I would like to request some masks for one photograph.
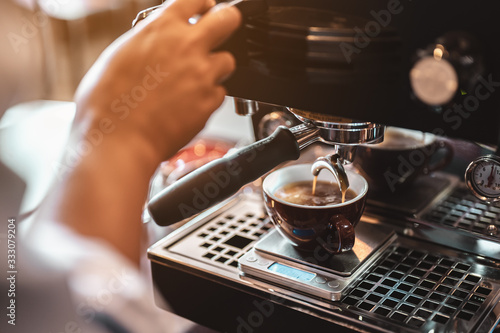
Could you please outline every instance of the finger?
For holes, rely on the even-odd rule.
[[[218,52],[210,55],[210,61],[212,70],[213,68],[214,77],[214,81],[216,84],[220,84],[230,77],[230,76],[234,71],[236,67],[236,63],[235,59],[231,53],[227,52]]]
[[[222,86],[218,86],[214,87],[210,94],[208,109],[211,113],[218,108],[219,108],[224,101],[225,97],[226,97],[227,93],[226,89]]]
[[[201,34],[200,41],[209,51],[215,48],[225,41],[239,26],[242,20],[240,11],[236,7],[221,3],[213,8],[201,18],[195,26],[199,33]]]
[[[196,15],[204,13],[215,5],[215,0],[174,0],[169,3],[166,6],[171,14],[174,14],[182,20],[186,21],[190,18]]]

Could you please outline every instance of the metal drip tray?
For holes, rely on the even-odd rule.
[[[399,244],[395,244],[388,248],[378,262],[362,276],[342,302],[360,311],[389,319],[394,322],[427,332],[450,332],[454,329],[458,332],[471,332],[481,319],[481,315],[489,306],[498,304],[498,296],[499,286],[497,282],[499,270],[490,269],[461,255],[453,257],[441,254],[448,251],[432,251],[434,246],[428,243],[423,251],[421,244],[409,239],[400,239]]]
[[[272,224],[264,213],[260,202],[251,200],[247,201],[237,201],[228,205],[225,210],[198,224],[196,229],[178,241],[163,248],[170,253],[176,254],[186,259],[190,259],[227,270],[231,270],[237,272],[238,260],[245,253],[252,248],[253,244],[258,240],[272,228]]]
[[[302,276],[309,282],[310,288],[303,288],[301,284],[282,277],[268,279],[258,272],[277,262],[276,256],[270,254],[283,246],[282,240],[265,214],[260,194],[242,195],[198,216],[150,248],[148,254],[152,264],[153,279],[161,294],[178,314],[219,331],[238,331],[242,318],[248,318],[265,302],[272,302],[273,314],[254,331],[270,332],[286,327],[292,330],[311,322],[324,328],[336,329],[349,327],[348,332],[492,332],[500,317],[500,262],[458,249],[438,244],[430,238],[425,240],[393,233],[394,224],[383,220],[373,223],[371,217],[362,220],[357,227],[357,237],[362,240],[365,233],[371,237],[357,243],[357,247],[366,246],[369,250],[356,261],[339,262],[301,261],[296,252],[286,252],[280,263],[307,272]],[[246,271],[237,267],[253,255],[257,260],[250,260]]]
[[[452,193],[441,200],[431,207],[420,214],[421,219],[449,227],[480,234],[498,240],[500,224],[500,206],[497,204],[487,204],[474,197],[464,186],[459,186],[454,189]]]

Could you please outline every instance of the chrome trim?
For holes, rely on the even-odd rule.
[[[245,116],[252,115],[256,114],[259,110],[259,104],[255,101],[241,98],[237,98],[235,96],[234,100],[234,103],[235,111],[238,115]]]
[[[315,142],[320,141],[320,135],[319,137],[320,130],[310,122],[305,122],[305,123],[295,126],[289,129],[295,137],[299,146],[299,149],[302,150],[311,144]]]
[[[146,18],[151,14],[162,6],[163,5],[158,5],[146,9],[139,12],[136,17],[133,21],[132,24],[132,28],[136,26],[137,24],[138,23]]]
[[[322,142],[329,144],[334,144],[353,145],[365,143],[379,143],[383,141],[386,126],[368,122],[358,122],[354,120],[309,112],[292,108],[288,108],[288,110],[303,122],[308,122],[320,129],[319,134]]]

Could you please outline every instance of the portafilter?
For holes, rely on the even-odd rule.
[[[215,160],[188,174],[160,192],[150,200],[147,207],[151,216],[158,225],[166,226],[190,217],[232,196],[243,186],[257,179],[283,162],[299,159],[301,150],[315,142],[321,142],[335,146],[341,161],[350,159],[348,152],[359,143],[377,143],[383,140],[385,126],[366,122],[362,122],[294,109],[289,110],[303,123],[291,128],[280,126],[270,136],[238,150],[222,158]]]

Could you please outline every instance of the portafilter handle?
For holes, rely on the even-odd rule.
[[[302,124],[291,128],[280,127],[270,136],[240,149],[234,153],[211,162],[191,172],[163,190],[151,199],[147,207],[152,218],[158,225],[167,226],[197,214],[232,196],[243,186],[257,179],[283,162],[299,159],[300,150],[312,143],[318,141],[318,130],[313,124]]]

